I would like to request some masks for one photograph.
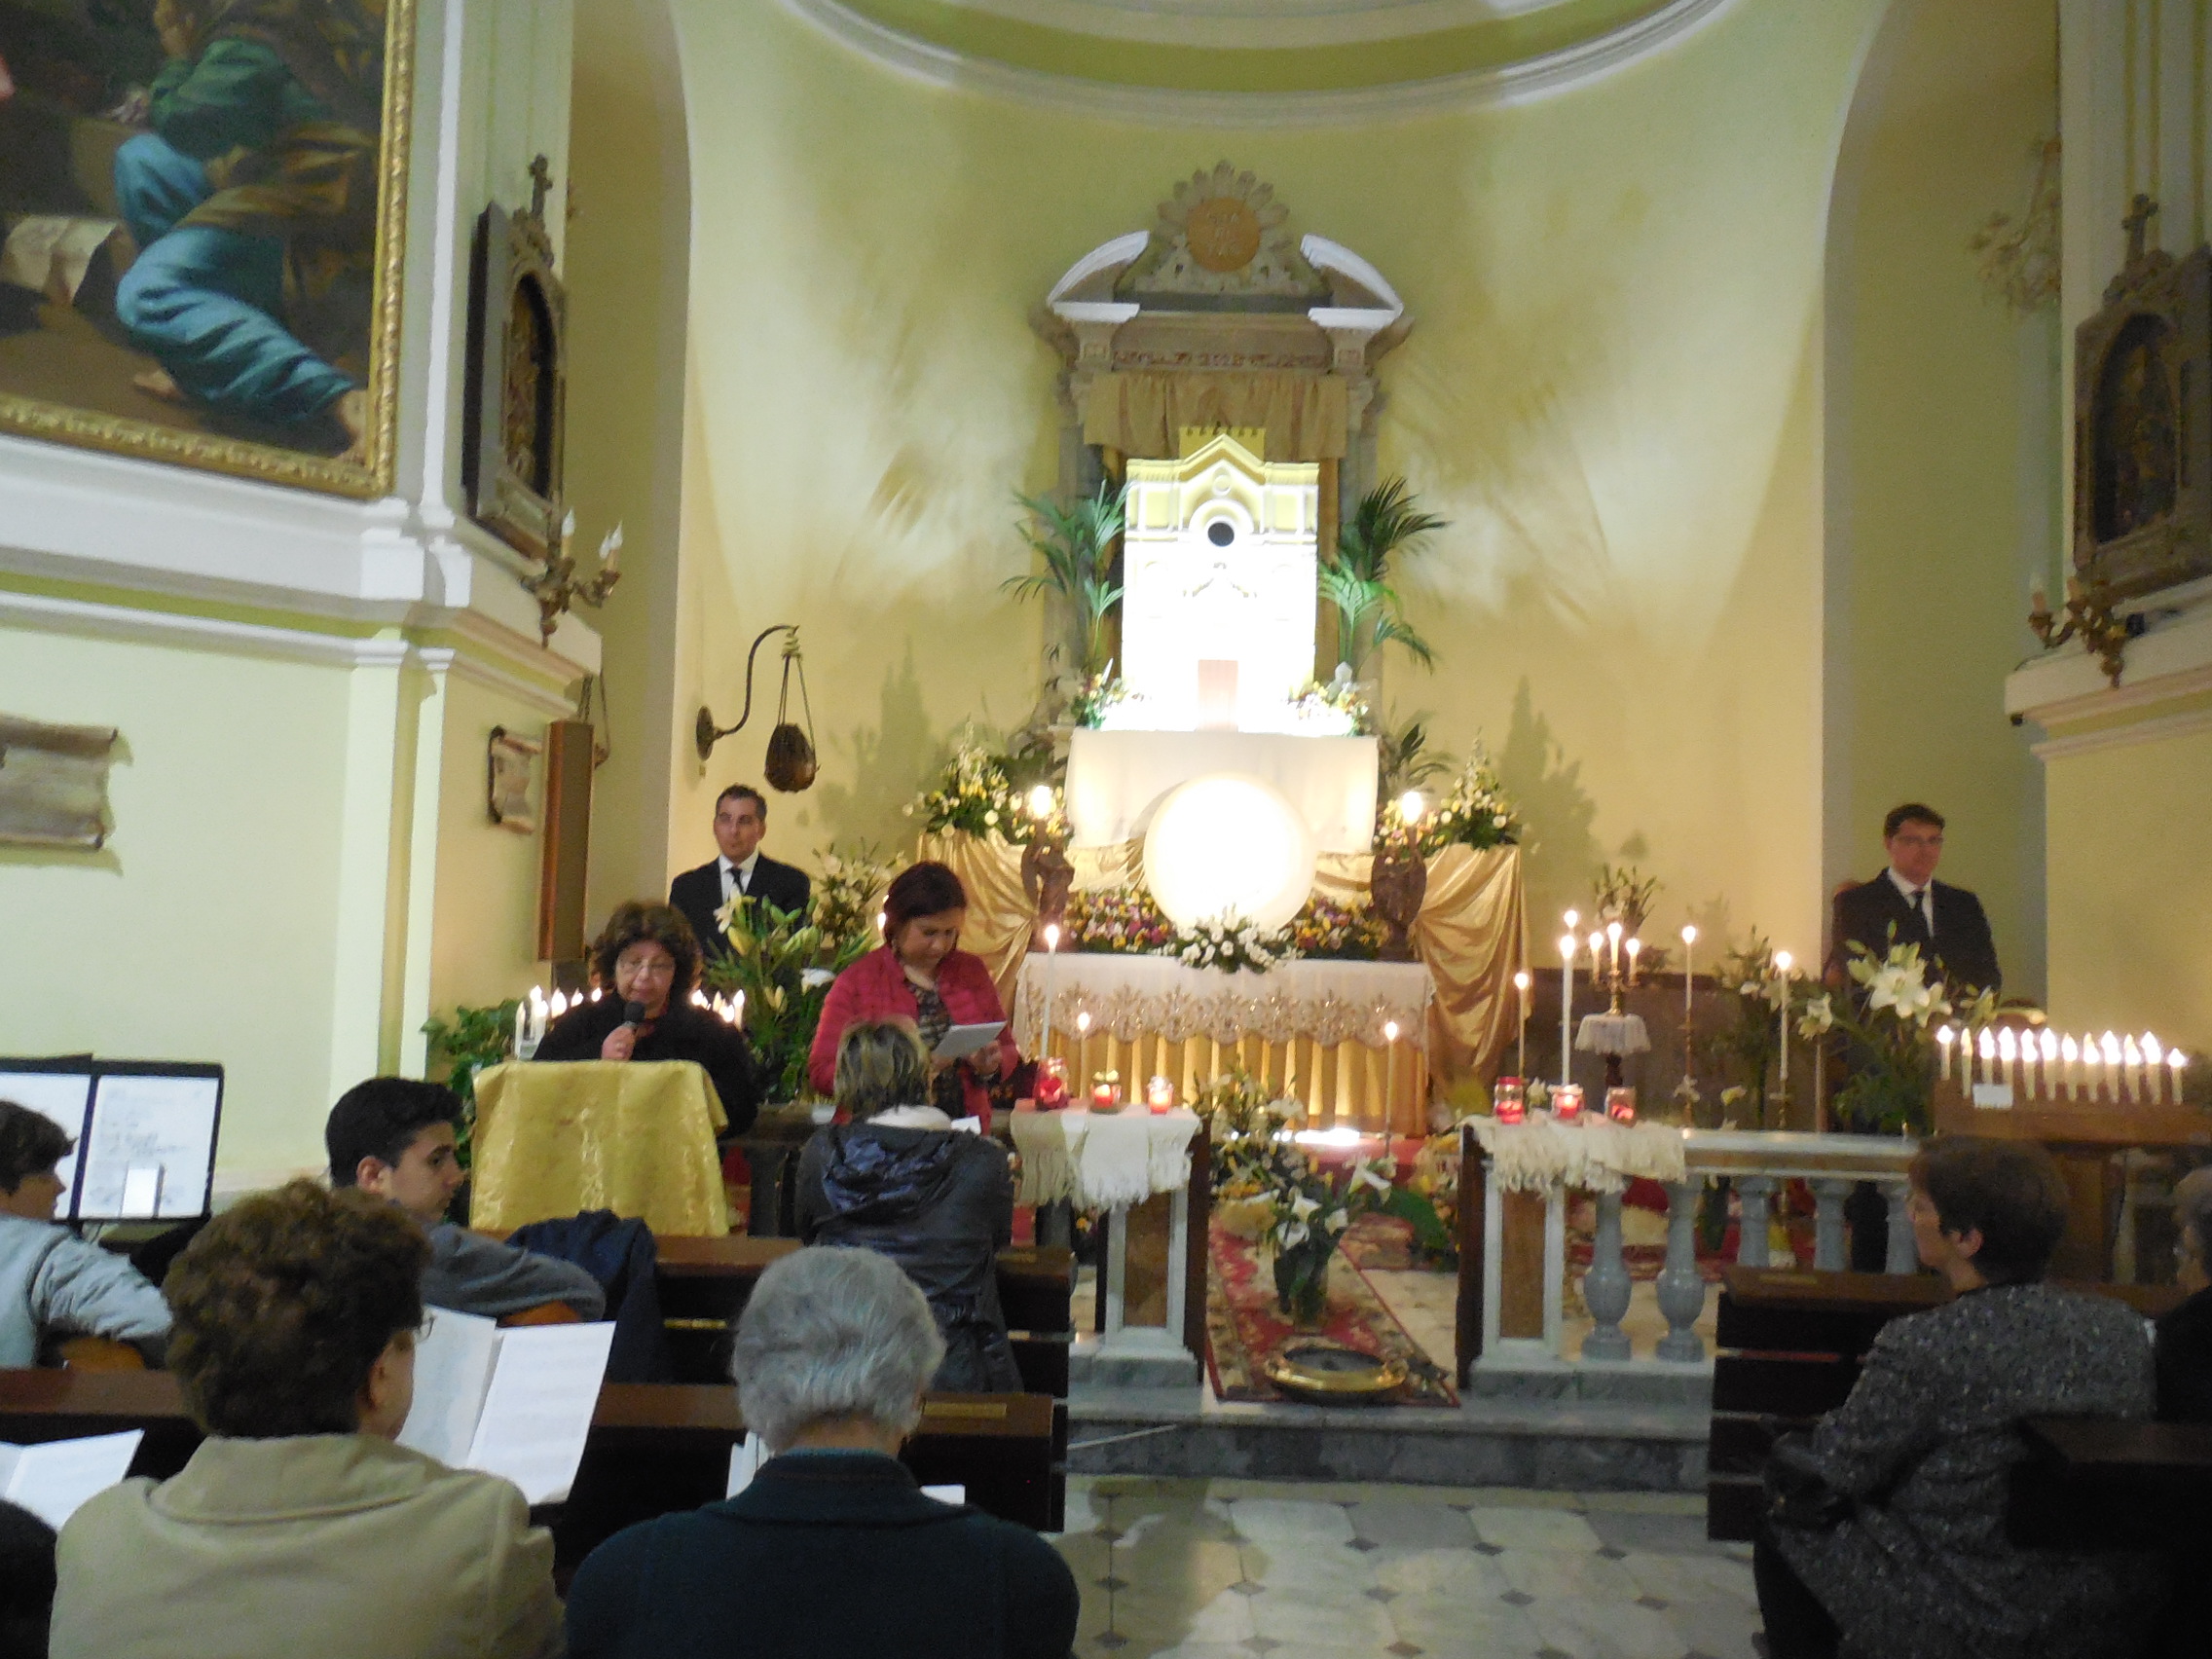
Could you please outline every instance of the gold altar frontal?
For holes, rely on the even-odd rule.
[[[1214,1079],[1235,1068],[1245,1071],[1273,1093],[1305,1103],[1309,1127],[1341,1125],[1369,1131],[1413,1135],[1427,1133],[1428,1071],[1426,1052],[1408,1041],[1375,1049],[1353,1040],[1330,1045],[1303,1036],[1275,1042],[1256,1035],[1226,1043],[1205,1035],[1178,1041],[1144,1031],[1127,1040],[1098,1030],[1083,1037],[1054,1026],[1049,1052],[1066,1061],[1071,1088],[1087,1091],[1094,1073],[1117,1071],[1129,1110],[1143,1110],[1145,1088],[1151,1077],[1164,1076],[1174,1085],[1178,1104],[1188,1104]]]

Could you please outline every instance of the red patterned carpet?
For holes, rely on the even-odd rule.
[[[1253,1241],[1215,1226],[1210,1232],[1211,1271],[1208,1279],[1208,1372],[1216,1396],[1225,1401],[1281,1403],[1284,1399],[1259,1369],[1269,1353],[1297,1331],[1276,1309],[1272,1269]],[[1404,1359],[1410,1374],[1409,1385],[1391,1404],[1456,1405],[1457,1396],[1448,1376],[1433,1364],[1383,1304],[1351,1257],[1355,1254],[1377,1268],[1391,1266],[1389,1240],[1358,1232],[1372,1219],[1386,1228],[1401,1225],[1363,1217],[1332,1262],[1327,1311],[1317,1335],[1382,1358]]]

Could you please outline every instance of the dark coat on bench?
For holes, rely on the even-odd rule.
[[[2167,1421],[2212,1423],[2212,1288],[2192,1295],[2158,1320],[2157,1347],[2157,1410],[2160,1419]]]
[[[772,1458],[736,1498],[629,1528],[594,1551],[579,1567],[568,1600],[569,1659],[1067,1659],[1081,1605],[1073,1574],[1044,1538],[1020,1526],[923,1496],[903,1464],[870,1453],[799,1453]]]
[[[1843,1630],[1847,1648],[1891,1659],[2083,1659],[2127,1652],[2156,1595],[2157,1565],[2120,1553],[2084,1554],[2016,1548],[2005,1535],[2009,1470],[2026,1452],[2017,1424],[2033,1416],[2148,1418],[2154,1402],[2152,1346],[2142,1318],[2117,1302],[2038,1285],[2009,1285],[1970,1292],[1944,1307],[1894,1320],[1881,1331],[1848,1400],[1814,1432],[1811,1457],[1828,1486],[1852,1500],[1848,1517],[1825,1530],[1774,1526],[1774,1543]]]

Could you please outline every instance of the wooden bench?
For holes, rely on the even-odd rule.
[[[720,1499],[726,1489],[730,1451],[745,1431],[732,1385],[608,1384],[602,1390],[581,1465],[568,1503],[545,1510],[564,1572],[621,1526]],[[902,1457],[924,1484],[959,1484],[977,1508],[1042,1530],[1059,1530],[1064,1517],[1065,1407],[1042,1394],[928,1396],[921,1423]],[[0,1440],[25,1444],[141,1428],[146,1433],[129,1472],[161,1479],[180,1471],[203,1436],[184,1412],[177,1379],[169,1373],[0,1369]]]
[[[1951,1298],[1949,1286],[1933,1274],[1898,1275],[1736,1267],[1729,1270],[1717,1310],[1712,1424],[1709,1442],[1708,1536],[1738,1541],[1752,1539],[1764,1508],[1763,1474],[1769,1451],[1780,1434],[1811,1426],[1822,1415],[1842,1404],[1856,1382],[1865,1354],[1884,1325],[1896,1317],[1937,1307]],[[2080,1283],[2067,1288],[2121,1299],[2150,1318],[2172,1307],[2181,1293],[2169,1288]]]
[[[659,1237],[658,1286],[680,1380],[712,1383],[727,1379],[731,1335],[754,1283],[772,1262],[801,1247],[794,1238],[740,1236],[670,1236]],[[1075,1268],[1071,1251],[1058,1245],[1006,1249],[998,1255],[998,1289],[1024,1390],[1064,1400],[1068,1392],[1069,1350],[1074,1337],[1072,1303]]]

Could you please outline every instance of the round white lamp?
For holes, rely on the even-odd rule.
[[[1155,810],[1144,843],[1143,867],[1152,894],[1168,919],[1185,928],[1232,913],[1270,932],[1287,925],[1305,905],[1311,889],[1317,857],[1311,832],[1291,800],[1262,778],[1224,772],[1188,781],[1170,792]]]

